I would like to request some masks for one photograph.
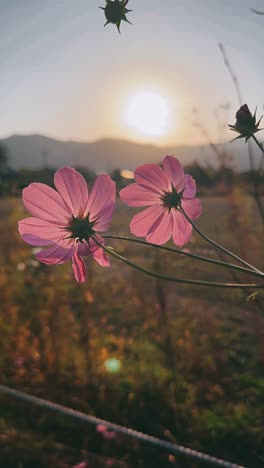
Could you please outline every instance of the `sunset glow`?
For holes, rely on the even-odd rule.
[[[167,99],[155,92],[141,92],[131,97],[128,103],[126,115],[127,122],[130,127],[135,129],[142,135],[148,137],[159,137],[164,135],[168,132],[169,126],[169,105]]]

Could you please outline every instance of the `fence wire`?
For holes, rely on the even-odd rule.
[[[186,457],[198,460],[202,462],[216,466],[228,468],[245,468],[244,466],[238,465],[182,446],[135,430],[130,428],[113,423],[94,416],[85,414],[81,412],[44,399],[26,393],[0,384],[0,393],[4,394],[16,399],[21,400],[36,406],[44,408],[50,411],[58,413],[71,418],[75,420],[94,425],[103,425],[109,429],[114,431],[164,449],[171,453],[184,455]]]

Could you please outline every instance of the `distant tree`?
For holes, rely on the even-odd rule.
[[[2,144],[0,142],[0,173],[6,169],[7,167],[7,159],[8,161],[7,155],[7,151],[6,147]]]
[[[91,183],[89,184],[93,183],[96,177],[96,173],[91,170],[85,167],[81,166],[74,166],[76,170],[82,174],[88,184]]]
[[[121,170],[118,168],[112,171],[110,175],[111,177],[116,183],[117,190],[118,192],[123,188],[128,185],[128,179],[124,178],[121,174]]]
[[[213,167],[209,165],[205,166],[200,165],[197,161],[194,161],[193,163],[185,167],[187,173],[191,175],[192,175],[196,182],[197,186],[198,187],[202,187],[209,188],[214,187],[217,181],[217,172]]]
[[[37,182],[43,183],[48,185],[53,186],[53,184],[55,169],[51,168],[45,168],[43,169],[38,169],[34,170],[30,169],[21,169],[17,172],[17,176],[16,178],[18,190],[20,191],[30,184],[30,183]]]

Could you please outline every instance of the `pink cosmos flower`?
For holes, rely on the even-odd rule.
[[[22,367],[24,365],[25,361],[26,360],[22,357],[18,357],[15,361],[17,367]]]
[[[185,217],[181,210],[181,205],[189,217],[193,220],[199,217],[202,211],[201,203],[199,199],[195,198],[196,192],[196,185],[194,179],[189,175],[184,173],[183,168],[178,160],[172,156],[166,156],[163,161],[162,165],[163,169],[157,165],[153,164],[145,164],[136,168],[135,173],[135,182],[120,191],[120,196],[123,202],[130,206],[138,207],[143,206],[148,206],[148,208],[137,214],[132,220],[130,224],[131,233],[140,237],[145,237],[148,242],[161,245],[167,242],[172,236],[174,243],[181,247],[189,241],[192,235],[192,227]]]
[[[74,465],[73,468],[89,468],[88,462],[86,461],[84,461],[78,464],[79,465]]]
[[[101,433],[102,437],[108,440],[114,440],[112,439],[116,438],[116,432],[112,430],[110,430],[105,426],[101,424],[100,424],[96,426],[96,428],[97,432]]]
[[[68,166],[60,169],[55,173],[54,182],[57,191],[47,185],[40,183],[33,183],[23,190],[23,203],[33,217],[26,218],[19,222],[19,231],[24,241],[33,246],[50,247],[37,253],[36,257],[38,261],[47,264],[61,264],[71,259],[76,282],[83,283],[86,278],[86,268],[82,257],[91,256],[102,266],[109,267],[109,261],[104,251],[91,237],[95,235],[100,242],[104,245],[104,239],[96,233],[108,230],[115,205],[115,184],[109,176],[105,174],[98,176],[89,194],[86,182],[82,175]]]
[[[107,431],[107,427],[104,425],[100,424],[99,423],[96,427],[97,432],[103,433]]]

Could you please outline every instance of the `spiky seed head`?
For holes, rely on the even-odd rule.
[[[120,34],[120,27],[122,20],[131,24],[128,20],[126,16],[131,10],[127,9],[126,6],[128,2],[125,0],[106,0],[106,4],[105,7],[99,7],[104,10],[105,17],[107,21],[106,20],[105,26],[109,24],[113,24],[116,25],[119,32]]]

